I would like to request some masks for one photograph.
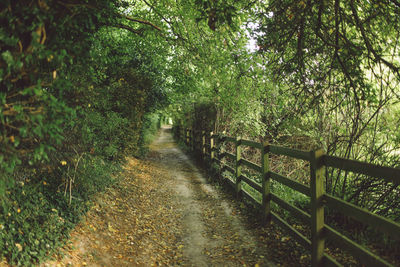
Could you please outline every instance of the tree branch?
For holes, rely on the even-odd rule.
[[[185,38],[175,30],[175,28],[172,23],[171,21],[170,21],[166,18],[159,12],[158,12],[154,6],[147,1],[145,0],[142,1],[149,7],[164,21],[170,26],[170,28],[172,31],[177,37],[177,39],[179,39],[183,41],[183,42],[187,42],[187,39]]]
[[[369,52],[371,52],[374,56],[377,61],[381,61],[382,62],[388,67],[394,71],[398,75],[400,75],[399,71],[400,67],[396,66],[392,63],[386,60],[380,55],[375,51],[366,35],[365,30],[359,19],[357,11],[355,7],[354,6],[354,0],[350,0],[350,5],[354,19],[355,19],[356,25],[359,29],[365,44]]]
[[[118,28],[124,29],[136,34],[140,36],[142,36],[144,29],[141,29],[137,30],[130,27],[126,25],[122,24],[104,24],[104,26],[106,26]]]
[[[158,31],[162,31],[162,29],[156,25],[148,21],[140,19],[133,18],[129,16],[121,14],[119,14],[119,16],[126,19],[134,22],[138,22],[139,23],[148,25],[158,30]]]

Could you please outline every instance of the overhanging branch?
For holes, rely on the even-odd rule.
[[[130,27],[126,25],[122,24],[106,24],[103,26],[113,27],[127,30],[138,35],[142,36],[144,29],[141,29],[137,30]]]
[[[158,31],[162,31],[161,28],[154,24],[148,21],[140,19],[132,18],[132,17],[120,14],[121,17],[134,22],[138,22],[139,23],[148,25],[158,30]]]
[[[359,29],[362,37],[366,46],[367,50],[372,53],[377,61],[380,61],[393,71],[398,75],[400,75],[399,70],[400,72],[400,67],[396,66],[395,64],[384,59],[381,55],[376,52],[366,34],[366,32],[359,18],[357,10],[354,5],[354,0],[350,0],[350,5],[352,12],[353,16],[355,20],[356,25]]]

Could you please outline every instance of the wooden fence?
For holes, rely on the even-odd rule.
[[[326,239],[333,241],[343,249],[348,251],[352,255],[362,264],[366,266],[392,266],[392,265],[359,244],[324,223],[324,210],[325,206],[337,211],[392,237],[400,240],[400,224],[370,212],[357,206],[325,193],[324,183],[325,167],[330,167],[378,178],[396,184],[400,184],[400,169],[391,168],[327,155],[321,150],[305,151],[279,146],[210,133],[203,131],[194,133],[191,129],[179,127],[174,128],[176,137],[185,142],[188,147],[201,153],[204,158],[208,157],[211,161],[219,164],[222,169],[230,172],[236,177],[235,181],[227,179],[228,183],[235,189],[236,193],[248,199],[262,211],[264,221],[273,221],[289,232],[292,237],[305,247],[311,250],[311,258],[312,266],[341,266],[337,261],[324,252]],[[287,177],[281,175],[270,170],[269,159],[269,154],[281,155],[310,162],[310,185],[307,186]],[[271,192],[270,187],[272,179],[301,193],[310,198],[310,207],[311,213],[309,214],[289,203],[277,195]],[[311,241],[278,215],[271,210],[270,205],[271,201],[288,211],[291,215],[311,226]],[[261,150],[261,166],[256,164],[241,157],[241,149],[244,145]],[[262,178],[261,184],[241,174],[243,165],[260,173]],[[217,142],[224,143],[232,143],[235,147],[235,154],[219,151],[216,146]],[[253,196],[241,188],[243,182],[262,194],[262,202],[257,201]],[[235,164],[235,168],[230,167],[220,160],[225,157],[230,158]]]

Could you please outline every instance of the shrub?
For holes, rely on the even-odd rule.
[[[102,114],[94,109],[84,112],[81,124],[82,132],[82,140],[84,144],[98,155],[99,155],[107,159],[118,159],[122,157],[121,152],[123,151],[126,144],[126,137],[128,134],[130,128],[128,119],[123,117],[118,113],[112,111],[105,114]]]
[[[84,213],[88,210],[91,196],[100,191],[115,181],[114,177],[120,168],[114,163],[88,155],[81,160],[75,173],[75,169],[67,166],[60,166],[51,173],[42,173],[38,176],[24,182],[19,182],[7,192],[1,202],[0,223],[0,257],[5,256],[10,264],[21,266],[32,265],[50,256],[56,248],[63,244],[72,228],[80,219]],[[73,185],[71,199],[69,195],[69,190],[65,190],[68,179],[59,177],[71,177],[75,174],[75,178]]]
[[[140,138],[138,144],[139,150],[137,155],[139,156],[143,156],[147,153],[148,149],[148,145],[153,141],[158,130],[160,126],[160,118],[159,114],[153,113],[148,114],[144,115],[142,127],[140,134]]]
[[[10,264],[27,266],[37,262],[41,259],[48,257],[54,248],[59,246],[66,236],[67,230],[72,226],[63,218],[63,214],[58,205],[47,198],[48,183],[29,183],[25,184],[22,182],[18,185],[7,192],[5,197],[2,202],[2,212],[0,214],[0,228],[3,228],[0,232],[0,256],[6,256]]]

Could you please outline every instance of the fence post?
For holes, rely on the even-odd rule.
[[[214,146],[215,147],[213,134],[215,133],[211,132],[210,133],[210,153],[211,165],[213,161],[215,156],[214,150]]]
[[[322,200],[324,192],[324,166],[322,160],[324,154],[324,150],[315,150],[310,152],[310,178],[311,200],[311,239],[312,243],[311,260],[311,266],[314,267],[321,266],[324,253],[325,239],[323,235],[324,221],[324,206]]]
[[[261,153],[262,175],[262,210],[263,222],[266,223],[270,222],[271,217],[270,210],[271,212],[270,203],[271,199],[270,188],[270,178],[269,157],[269,144],[268,142],[265,142],[261,143]]]
[[[237,197],[240,197],[241,189],[241,168],[242,168],[240,164],[241,154],[241,141],[240,137],[236,137],[235,148],[236,146],[236,156],[235,167],[236,185],[236,193]]]

